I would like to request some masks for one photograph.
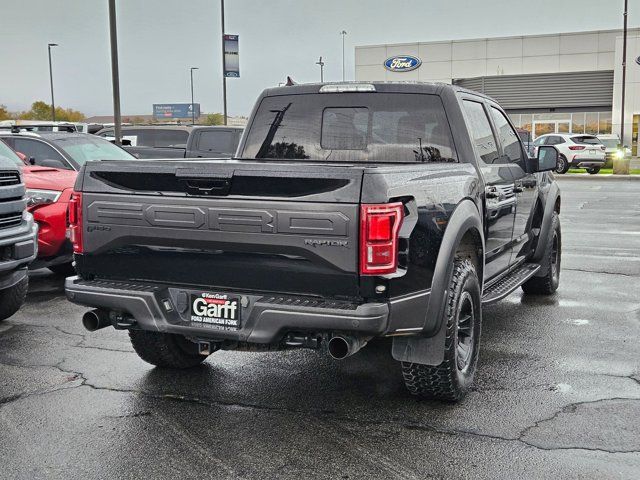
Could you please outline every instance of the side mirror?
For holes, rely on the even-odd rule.
[[[66,165],[61,161],[57,159],[45,159],[40,162],[40,166],[59,169],[68,169],[67,165]]]
[[[35,157],[29,157],[28,159],[28,163],[31,165],[36,165],[36,161]]]
[[[130,139],[122,139],[121,141],[121,145],[124,146],[132,146],[132,143]]]
[[[536,159],[537,163],[535,170],[537,172],[541,172],[555,170],[557,166],[558,158],[558,152],[555,147],[551,146],[543,146],[538,147],[537,155]]]

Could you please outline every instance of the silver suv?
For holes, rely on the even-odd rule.
[[[603,166],[605,162],[605,150],[606,148],[596,136],[584,134],[570,134],[554,133],[540,136],[533,143],[533,156],[537,155],[537,148],[542,145],[550,145],[555,146],[559,153],[558,164],[555,172],[563,174],[571,168],[585,168],[589,174],[597,174]]]

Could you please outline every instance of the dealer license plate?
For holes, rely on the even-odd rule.
[[[228,329],[239,329],[241,325],[241,306],[240,297],[232,296],[227,294],[207,292],[203,292],[198,294],[191,294],[190,319],[192,323],[197,323],[208,326],[215,326]]]

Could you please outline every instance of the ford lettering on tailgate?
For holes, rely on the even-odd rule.
[[[173,228],[196,229],[234,232],[261,233],[296,234],[304,235],[347,236],[349,229],[349,218],[341,212],[320,212],[261,209],[160,205],[156,204],[148,205],[102,201],[93,201],[88,208],[88,221],[101,224],[164,227]]]

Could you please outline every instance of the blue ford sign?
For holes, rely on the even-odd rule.
[[[395,72],[406,72],[411,71],[417,69],[421,65],[422,61],[418,58],[413,56],[407,55],[399,55],[388,58],[384,63],[385,68],[390,71]]]

